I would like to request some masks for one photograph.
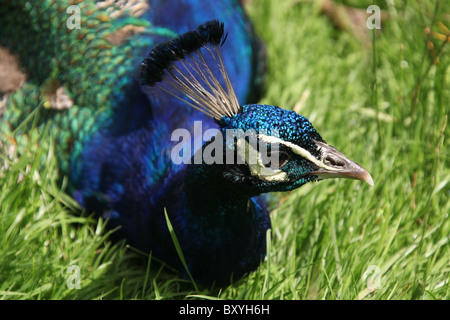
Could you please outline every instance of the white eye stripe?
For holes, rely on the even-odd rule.
[[[286,172],[278,169],[272,169],[265,166],[263,162],[261,153],[259,152],[249,143],[243,138],[237,139],[237,152],[241,159],[244,159],[248,166],[250,171],[253,176],[257,176],[263,180],[270,181],[286,181],[288,180]]]
[[[270,136],[262,134],[258,134],[258,138],[266,143],[283,145],[289,148],[294,153],[302,157],[311,162],[320,168],[321,168],[332,171],[337,171],[338,169],[328,166],[321,161],[314,157],[310,152],[305,149],[290,142],[281,140],[282,139],[272,136]]]

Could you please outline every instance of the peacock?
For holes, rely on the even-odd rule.
[[[22,39],[0,34],[1,44],[18,54],[28,73],[27,83],[10,97],[2,121],[3,135],[17,135],[16,127],[25,117],[22,95],[27,94],[27,107],[38,112],[40,125],[37,129],[48,128],[57,144],[56,150],[63,173],[69,177],[71,194],[82,207],[107,220],[110,228],[118,229],[113,235],[175,267],[198,283],[208,286],[223,286],[257,269],[266,255],[266,233],[272,226],[265,197],[266,193],[293,190],[309,182],[330,178],[347,178],[363,180],[373,185],[373,180],[367,171],[325,142],[306,117],[277,106],[255,104],[260,94],[263,47],[256,37],[239,3],[235,1],[205,4],[195,1],[149,1],[149,8],[138,17],[123,14],[113,19],[99,3],[82,3],[80,8],[87,28],[61,32],[62,18],[58,18],[65,8],[63,3],[47,1],[33,7],[27,1],[3,2],[3,8],[13,13],[6,23],[8,27],[20,17],[27,23],[39,23],[32,32],[40,32],[38,45],[29,44],[27,51],[19,51],[25,45]],[[75,105],[67,109],[51,108],[52,100],[48,98],[49,87],[63,88]],[[184,256],[186,270],[173,243],[174,233]],[[37,64],[36,57],[51,61],[47,64]],[[125,27],[134,32],[126,34],[121,33]],[[107,28],[97,21],[110,23]],[[168,230],[168,220],[173,229],[173,233]],[[175,2],[180,8],[174,14]]]

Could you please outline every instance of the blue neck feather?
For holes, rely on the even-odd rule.
[[[145,252],[153,251],[153,255],[173,266],[183,270],[167,227],[164,214],[166,210],[179,240],[191,274],[197,282],[208,286],[214,283],[219,285],[228,283],[231,276],[236,280],[246,273],[256,269],[264,257],[266,232],[270,225],[269,215],[265,205],[253,189],[236,190],[223,175],[222,167],[213,165],[175,165],[171,158],[171,150],[174,145],[170,135],[176,128],[186,128],[191,134],[193,146],[194,138],[193,121],[202,121],[203,131],[218,127],[217,121],[189,107],[184,103],[156,88],[149,93],[134,81],[124,94],[124,103],[117,108],[115,113],[103,127],[86,139],[82,152],[72,157],[71,179],[73,183],[75,199],[89,211],[94,211],[106,219],[110,228],[121,227],[112,235],[119,239],[125,238],[129,244]],[[255,92],[251,89],[255,78],[254,61],[256,53],[250,44],[253,40],[242,12],[234,10],[236,5],[235,0],[220,4],[233,10],[212,11],[212,5],[205,6],[192,0],[189,5],[194,6],[199,14],[193,17],[183,12],[185,18],[189,16],[189,25],[197,26],[212,18],[219,17],[234,29],[223,48],[225,63],[230,67],[229,78],[236,86],[236,95],[239,101],[244,101]],[[157,23],[164,15],[165,6],[162,1],[159,5],[161,11],[153,21]],[[152,15],[159,8],[154,6]]]

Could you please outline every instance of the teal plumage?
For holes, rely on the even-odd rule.
[[[58,143],[57,151],[63,172],[69,176],[72,195],[85,208],[109,220],[109,227],[121,227],[114,235],[182,270],[182,266],[168,230],[164,212],[166,211],[181,245],[190,272],[195,280],[206,285],[222,285],[256,269],[265,256],[267,231],[271,226],[269,213],[260,193],[292,190],[310,181],[333,177],[355,178],[372,182],[368,173],[325,142],[306,118],[291,111],[268,105],[245,104],[256,101],[261,77],[260,48],[238,2],[226,1],[216,4],[193,1],[149,1],[150,7],[139,19],[126,14],[115,19],[93,2],[80,2],[83,29],[68,31],[64,26],[65,3],[48,0],[34,7],[27,1],[4,1],[1,10],[15,13],[0,23],[8,27],[1,31],[1,44],[20,56],[29,77],[27,84],[10,98],[2,124],[2,133],[7,136],[39,104],[52,105],[47,95],[49,88],[63,87],[75,104],[68,110],[38,109],[39,128],[49,125],[52,136]],[[28,25],[40,41],[21,51],[27,42],[11,34],[25,35],[25,29],[16,34],[11,28],[17,18],[23,19],[34,16]],[[214,136],[199,144],[195,124],[201,122],[203,131],[212,130]],[[190,156],[180,163],[174,160],[174,148],[179,143]],[[173,139],[172,134],[179,129],[189,137],[182,141]],[[234,135],[232,140],[222,139],[230,132]],[[181,9],[170,16],[176,3]],[[124,34],[125,27],[134,34]],[[27,94],[26,103],[20,98]]]

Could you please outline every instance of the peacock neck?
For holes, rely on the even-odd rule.
[[[232,275],[236,279],[240,278],[245,272],[256,269],[265,255],[266,245],[266,233],[270,226],[269,214],[263,201],[243,187],[234,184],[224,176],[226,171],[223,164],[188,164],[184,176],[184,187],[183,216],[174,217],[175,227],[180,237],[183,252],[190,253],[185,257],[188,267],[193,276],[198,279],[212,277],[216,278],[217,284],[227,283]],[[190,228],[185,228],[186,224]]]
[[[203,164],[192,164],[188,166],[185,178],[185,191],[187,204],[190,210],[198,216],[205,215],[210,219],[214,217],[217,219],[241,219],[252,210],[252,204],[251,200],[252,194],[243,188],[235,185],[224,178],[224,165],[216,164]]]

